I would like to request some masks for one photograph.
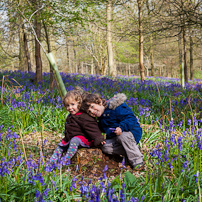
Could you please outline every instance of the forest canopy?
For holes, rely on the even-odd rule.
[[[67,0],[57,1],[45,1],[41,0],[33,1],[15,0],[13,1],[5,0],[1,2],[0,50],[0,63],[1,69],[28,71],[36,72],[37,81],[40,81],[42,77],[42,72],[50,72],[49,62],[41,50],[39,42],[43,45],[45,50],[53,53],[60,71],[65,72],[74,73],[112,75],[141,75],[141,78],[148,76],[153,76],[180,77],[180,67],[183,62],[185,81],[196,78],[201,78],[202,72],[201,61],[202,57],[200,49],[201,45],[202,9],[202,1],[198,0],[194,1],[190,0],[183,1],[179,0],[156,0],[152,1],[148,0],[109,0],[95,1],[79,0],[71,1]]]

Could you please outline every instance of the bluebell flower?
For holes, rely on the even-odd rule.
[[[173,123],[173,118],[171,118],[171,121],[169,123],[169,131],[173,131],[174,126]]]
[[[194,176],[196,180],[196,184],[198,182],[199,172],[198,170],[197,172]]]
[[[194,145],[192,144],[189,146],[192,147],[194,150]]]
[[[89,191],[89,187],[84,185],[81,185],[81,189],[80,187],[81,193],[81,197],[84,196],[86,196],[86,198]]]
[[[44,140],[44,145],[46,145],[47,141],[47,139]]]
[[[88,186],[89,185],[92,183],[92,179],[91,178],[88,182]]]
[[[37,200],[37,202],[45,202],[45,200],[43,198],[43,193],[42,193],[37,190],[35,196]]]
[[[106,179],[107,179],[106,173],[104,171],[103,173],[103,178]]]
[[[188,119],[187,124],[190,125],[191,125],[191,119]]]
[[[195,135],[196,139],[197,139],[198,147],[201,151],[202,150],[201,137],[199,135]]]
[[[168,154],[166,153],[163,157],[164,162],[168,161],[170,159]]]
[[[76,184],[74,183],[78,180],[74,177],[76,176],[73,176],[72,181],[72,187],[75,188],[76,188]]]
[[[181,152],[182,148],[182,139],[183,139],[180,135],[178,138],[178,148]]]
[[[51,189],[48,188],[44,190],[43,193],[45,198],[47,198],[48,195],[48,191]]]
[[[135,202],[139,202],[139,200],[136,196],[134,199],[135,199]]]
[[[135,198],[133,197],[131,197],[130,202],[135,202]]]
[[[106,172],[108,170],[108,166],[106,164],[103,170],[103,172]]]
[[[125,161],[125,157],[123,157],[122,164],[123,168],[125,168],[126,170]]]
[[[0,125],[0,129],[2,133],[2,130],[4,126],[5,125]]]
[[[10,174],[10,171],[9,171],[7,162],[3,160],[1,160],[0,165],[0,176],[3,177],[6,175],[4,174]]]
[[[34,180],[38,180],[41,184],[42,186],[46,184],[45,183],[43,177],[41,173],[39,173],[34,176]]]
[[[122,188],[120,192],[120,200],[121,202],[125,202],[125,197],[124,188]]]
[[[185,161],[182,166],[183,166],[184,169],[189,170],[189,166],[188,168],[189,162],[187,161]],[[185,171],[183,170],[182,170],[183,172]]]
[[[168,166],[169,164],[170,169],[174,167],[172,165],[169,161]]]

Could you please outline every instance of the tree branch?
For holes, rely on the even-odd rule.
[[[45,49],[40,42],[38,38],[34,29],[34,28],[31,23],[31,19],[33,16],[34,15],[40,10],[43,9],[44,5],[42,7],[37,10],[30,16],[29,20],[25,17],[19,8],[17,8],[20,13],[26,21],[27,21],[31,28],[35,38],[40,45],[44,53],[47,55],[47,51],[46,53]]]

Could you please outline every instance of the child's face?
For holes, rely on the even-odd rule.
[[[75,115],[78,111],[79,113],[78,102],[72,99],[68,99],[68,101],[66,98],[65,102],[65,106],[66,110],[70,112],[70,114]]]
[[[98,104],[92,103],[91,102],[88,110],[88,114],[93,117],[99,117],[104,113],[105,107],[101,104],[103,103]]]

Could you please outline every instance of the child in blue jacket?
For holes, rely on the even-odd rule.
[[[125,100],[127,99],[125,94],[118,94],[116,95],[108,101],[106,101],[99,96],[100,95],[94,94],[86,93],[82,105],[82,109],[86,111],[90,115],[93,117],[98,117],[100,127],[103,132],[106,133],[106,138],[105,143],[102,147],[103,152],[111,155],[116,154],[120,155],[127,156],[130,164],[131,164],[132,168],[140,168],[143,164],[143,156],[140,151],[138,145],[142,135],[142,129],[135,116],[131,109],[126,105]]]

